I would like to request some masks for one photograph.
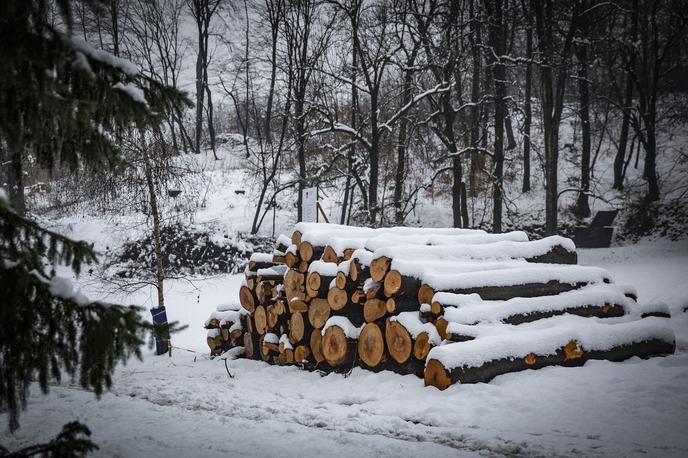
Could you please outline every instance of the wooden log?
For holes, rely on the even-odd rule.
[[[261,261],[249,260],[248,265],[248,269],[251,271],[257,271],[260,269],[266,269],[271,268],[277,265],[279,265],[278,264],[271,261]]]
[[[369,323],[377,320],[385,316],[386,312],[386,302],[381,299],[370,299],[365,302],[363,309],[363,313],[365,321]]]
[[[288,302],[288,309],[290,313],[301,312],[301,313],[306,312],[308,312],[308,305],[305,301],[297,299]]]
[[[577,264],[577,253],[574,251],[569,251],[560,245],[554,245],[550,251],[542,255],[527,258],[527,262],[540,263],[563,264]]]
[[[275,264],[286,264],[286,254],[281,254],[273,253],[272,262]]]
[[[347,283],[349,283],[347,277],[346,273],[345,273],[341,271],[337,273],[336,278],[336,287],[343,290],[347,288]]]
[[[384,294],[388,297],[396,296],[403,297],[412,297],[417,298],[421,283],[419,279],[404,275],[395,270],[391,270],[384,276]]]
[[[267,312],[264,306],[260,305],[255,308],[254,316],[253,314],[256,332],[260,335],[264,335],[267,331]]]
[[[351,364],[355,357],[357,349],[357,341],[353,339],[348,338],[343,330],[338,326],[334,325],[327,328],[322,338],[322,353],[328,364],[334,367]]]
[[[278,342],[268,341],[265,339],[269,336],[274,336],[276,341],[276,336],[273,334],[267,334],[261,336],[259,340],[260,350],[260,355],[263,360],[267,362],[274,363],[274,358],[279,355],[279,349]]]
[[[258,303],[258,299],[256,296],[255,292],[250,289],[246,286],[242,285],[240,289],[239,294],[240,303],[242,307],[251,313],[253,313]]]
[[[255,295],[259,303],[264,304],[267,302],[268,298],[272,298],[273,285],[268,281],[260,281],[257,285],[255,291]]]
[[[290,269],[285,275],[284,280],[284,288],[285,296],[290,304],[293,299],[303,300],[306,298],[305,285],[305,275],[294,269]]]
[[[327,299],[331,309],[335,311],[341,310],[348,306],[354,306],[354,304],[349,300],[349,296],[345,290],[336,287],[334,288],[330,288],[328,292]]]
[[[332,246],[328,245],[327,244],[324,248],[322,255],[322,260],[326,262],[331,262],[339,264],[341,260]]]
[[[447,292],[457,294],[478,294],[484,300],[508,300],[517,297],[528,297],[547,296],[554,295],[580,288],[588,284],[583,282],[572,284],[559,282],[554,280],[546,283],[530,283],[506,286],[487,286],[458,289],[443,289],[443,292]],[[421,303],[421,291],[419,290],[418,296]]]
[[[297,344],[303,341],[310,336],[312,331],[312,327],[309,321],[305,319],[303,313],[296,312],[291,314],[289,325],[289,341],[293,344]]]
[[[381,282],[384,278],[388,271],[391,263],[391,259],[385,256],[383,256],[372,260],[369,270],[370,270],[370,278],[377,282]]]
[[[317,298],[312,299],[309,305],[308,318],[312,326],[317,329],[322,328],[325,323],[329,317],[331,310],[327,299]]]
[[[385,348],[385,339],[382,330],[385,321],[379,320],[378,321],[366,324],[361,331],[357,344],[358,355],[365,365],[372,368],[376,367],[386,359]]]
[[[297,364],[301,364],[309,359],[311,355],[311,351],[309,346],[305,345],[298,345],[294,351],[294,362]]]
[[[413,348],[413,342],[410,334],[402,324],[397,321],[393,321],[388,319],[386,323],[385,332],[385,339],[388,351],[390,355],[397,363],[402,364],[407,362],[411,356]]]
[[[430,351],[433,347],[433,345],[430,341],[430,337],[428,331],[421,331],[416,337],[413,342],[413,355],[417,360],[425,362],[426,359]]]
[[[309,262],[305,261],[300,261],[298,264],[297,269],[300,273],[307,274],[309,265]]]
[[[313,297],[326,297],[329,291],[329,286],[335,277],[333,276],[322,275],[318,272],[312,272],[308,274],[306,281],[306,290],[309,295]]]
[[[415,297],[402,297],[398,298],[394,297],[391,297],[386,300],[386,310],[388,314],[397,314],[402,312],[413,311],[419,311],[420,305]]]
[[[292,244],[298,246],[301,242],[302,233],[300,231],[296,230],[292,232],[291,239]]]
[[[281,309],[278,305],[274,304],[266,307],[267,327],[273,332],[278,335],[282,335],[285,331],[288,326],[288,323],[290,318],[290,314],[285,312],[287,310]]]
[[[349,268],[349,278],[354,282],[361,284],[368,278],[370,278],[370,267],[361,264],[358,259],[352,259]]]
[[[285,252],[285,263],[288,267],[293,268],[294,268],[299,264],[301,260],[299,256],[298,251],[295,252],[292,250]]]
[[[616,304],[606,304],[602,306],[591,305],[576,307],[569,307],[564,309],[558,310],[540,311],[527,314],[526,315],[520,314],[511,315],[501,320],[503,322],[509,324],[516,325],[565,314],[570,314],[585,317],[590,317],[607,318],[623,316],[625,312],[624,307]]]
[[[365,296],[366,300],[373,299],[385,299],[384,291],[384,287],[382,282],[374,282],[367,285],[365,292]]]
[[[431,304],[433,297],[435,294],[435,290],[430,286],[426,284],[422,284],[419,288],[418,295],[418,302],[421,304]]]
[[[249,359],[258,359],[260,356],[258,351],[259,345],[259,339],[257,333],[248,332],[244,332],[243,336],[244,356]]]
[[[325,362],[325,358],[322,352],[322,336],[320,327],[312,330],[309,341],[309,346],[316,364],[317,365]]]
[[[298,246],[299,256],[302,261],[309,262],[320,259],[324,251],[325,247],[324,245],[314,245],[307,241],[302,241]]]
[[[435,359],[430,359],[427,363],[424,377],[426,386],[435,386],[442,391],[454,383],[471,383],[488,382],[499,375],[530,369],[537,369],[553,365],[572,366],[579,366],[590,360],[606,360],[618,362],[636,356],[642,358],[671,354],[675,349],[675,345],[658,339],[653,339],[648,341],[617,346],[605,351],[581,351],[576,349],[578,345],[573,341],[569,342],[566,346],[556,351],[555,355],[538,355],[531,353],[522,358],[508,358],[489,361],[477,367],[463,367],[446,369],[441,362]]]

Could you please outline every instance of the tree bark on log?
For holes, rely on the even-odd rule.
[[[451,368],[447,369],[438,360],[432,359],[427,363],[424,377],[426,386],[435,386],[442,391],[454,383],[485,383],[502,374],[530,369],[537,369],[552,365],[573,366],[580,366],[589,360],[606,360],[618,362],[636,356],[643,358],[674,353],[675,345],[661,340],[652,339],[648,341],[618,346],[606,351],[584,351],[579,354],[573,353],[565,347],[557,351],[555,355],[536,355],[532,353],[522,358],[512,358],[495,360],[487,362],[478,367]]]

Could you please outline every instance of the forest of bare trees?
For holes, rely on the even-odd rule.
[[[629,168],[641,168],[645,186],[634,191],[637,199],[648,204],[662,199],[658,138],[678,122],[685,121],[688,29],[688,12],[679,0],[297,0],[111,0],[105,8],[92,9],[88,1],[74,1],[74,32],[93,45],[137,63],[150,77],[188,92],[195,104],[182,120],[171,114],[164,133],[171,154],[193,154],[208,150],[218,158],[218,134],[239,133],[256,197],[251,232],[257,232],[272,209],[283,208],[286,195],[297,220],[301,220],[300,190],[317,185],[327,194],[337,196],[336,221],[381,226],[407,223],[419,199],[444,195],[454,227],[484,226],[500,233],[513,198],[532,192],[544,202],[542,223],[548,235],[557,232],[563,198],[571,198],[570,213],[579,218],[591,217],[591,202],[601,191],[591,184],[602,157],[611,157],[613,180],[607,187],[623,193]],[[9,157],[4,163],[16,208],[22,210],[23,165]],[[562,178],[563,154],[578,170],[574,180]]]

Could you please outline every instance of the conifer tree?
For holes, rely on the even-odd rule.
[[[0,187],[0,282],[2,293],[0,301],[0,412],[7,412],[10,430],[16,430],[20,411],[25,408],[30,384],[36,381],[45,394],[48,390],[49,380],[67,376],[77,379],[82,386],[98,395],[110,386],[115,365],[139,353],[147,326],[136,307],[92,302],[73,290],[70,282],[55,275],[56,265],[66,265],[78,274],[83,264],[97,261],[92,245],[72,240],[42,227],[23,214],[22,185],[22,163],[28,157],[50,171],[57,164],[76,170],[81,167],[93,169],[123,166],[117,141],[126,131],[155,131],[168,114],[191,104],[184,95],[145,76],[130,62],[89,46],[71,35],[71,0],[5,0],[0,2],[0,117],[0,156],[11,164],[10,199]],[[47,444],[31,447],[26,452],[59,455],[86,453],[95,447],[88,438],[89,432],[85,426],[70,422],[57,438]],[[94,6],[104,0],[87,0]],[[8,452],[0,446],[0,456]]]

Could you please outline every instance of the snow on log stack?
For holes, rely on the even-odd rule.
[[[637,294],[632,287],[615,285],[606,270],[578,265],[574,242],[558,235],[531,242],[523,231],[489,235],[481,230],[397,227],[373,229],[330,224],[298,223],[290,237],[280,235],[273,253],[256,253],[251,257],[240,292],[240,306],[221,306],[206,322],[210,352],[217,355],[236,347],[247,358],[260,359],[273,364],[295,364],[305,368],[346,372],[356,365],[371,370],[387,370],[424,377],[425,383],[443,390],[454,383],[487,382],[499,374],[554,365],[577,366],[593,358],[620,361],[634,356],[645,357],[674,353],[674,336],[666,321],[666,311],[642,308],[636,304]]]

